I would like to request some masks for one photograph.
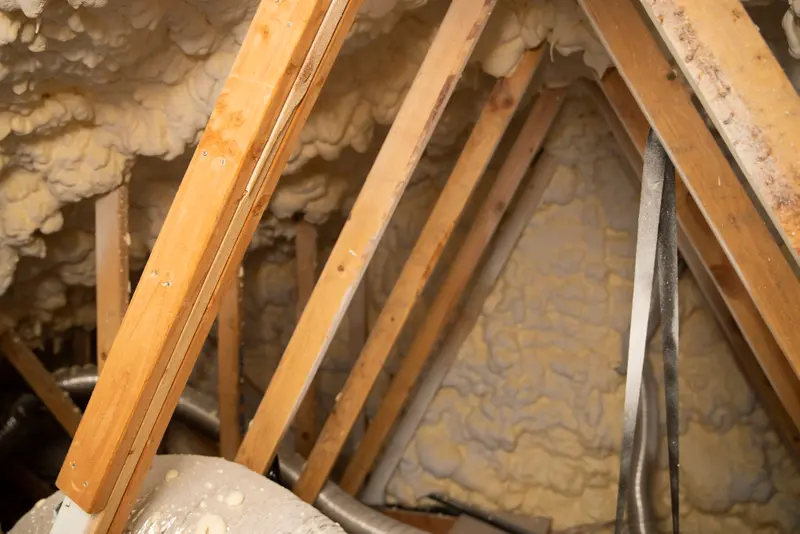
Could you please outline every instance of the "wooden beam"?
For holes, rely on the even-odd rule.
[[[409,510],[386,508],[382,508],[378,510],[385,515],[421,531],[433,534],[446,534],[450,532],[458,517],[434,513]]]
[[[315,374],[405,187],[443,111],[494,5],[496,0],[463,0],[451,4],[415,79],[410,88],[315,288],[240,448],[237,461],[257,472],[264,472],[274,456],[277,448]]]
[[[718,243],[715,259],[707,258],[712,275],[740,327],[747,320],[756,322],[759,314],[781,349],[776,352],[753,346],[756,336],[763,336],[764,329],[756,324],[742,329],[784,404],[790,411],[797,387],[778,387],[779,381],[789,380],[796,383],[800,357],[800,284],[713,138],[684,88],[675,76],[630,0],[579,0],[650,125],[655,129],[681,176],[683,185],[677,192],[683,204],[690,195],[699,211],[691,216],[693,220],[704,219],[713,238],[694,244],[698,252],[708,253],[709,244]],[[748,312],[747,293],[758,313]],[[688,217],[683,215],[684,231],[688,234]],[[800,416],[790,412],[796,423]],[[767,335],[761,345],[770,343]],[[770,368],[783,370],[775,373]]]
[[[81,327],[75,327],[72,332],[73,334],[71,340],[71,348],[73,356],[72,363],[76,365],[87,365],[92,363],[92,336],[90,332]]]
[[[358,416],[361,412],[380,372],[408,317],[434,269],[452,232],[495,151],[528,86],[543,56],[541,49],[527,53],[514,73],[509,77],[498,81],[477,122],[392,291],[385,304],[367,341],[347,380],[294,489],[295,493],[306,502],[313,503],[324,485]]]
[[[315,286],[317,278],[318,248],[316,227],[312,224],[302,221],[296,225],[296,235],[295,239],[296,253],[297,295],[297,319],[299,320]],[[299,407],[293,426],[295,434],[295,449],[303,458],[307,458],[310,453],[317,438],[317,394],[318,382],[316,376]]]
[[[325,0],[328,10],[299,70],[301,76],[297,77],[277,118],[277,124],[271,131],[257,164],[257,172],[252,173],[235,212],[233,222],[230,226],[204,286],[202,296],[190,315],[192,327],[184,330],[174,353],[192,355],[179,365],[169,368],[170,375],[160,382],[154,396],[154,405],[163,408],[147,413],[145,429],[153,429],[149,433],[140,431],[136,438],[135,452],[142,451],[141,457],[152,458],[177,405],[182,388],[187,383],[194,359],[201,349],[218,305],[220,286],[210,291],[210,282],[232,278],[248,246],[284,168],[299,139],[305,124],[355,19],[363,0]],[[135,454],[130,454],[125,467],[133,472],[129,484],[121,498],[124,505],[117,510],[117,528],[123,528],[125,511],[131,508],[136,497],[136,490],[143,480],[148,468],[148,462],[134,462]],[[283,29],[284,22],[289,29],[298,21],[309,24],[310,20],[300,17],[289,20],[284,15],[265,19]],[[259,63],[251,72],[259,72],[264,57],[257,54],[247,59]],[[218,261],[228,254],[230,258],[228,262]],[[234,229],[242,227],[237,237]],[[190,333],[196,328],[196,336]],[[200,304],[207,302],[205,308]]]
[[[218,389],[220,429],[219,450],[222,457],[232,461],[241,442],[241,379],[240,374],[242,338],[242,314],[243,272],[241,267],[237,278],[231,282],[223,297],[218,317],[217,346],[218,370]]]
[[[789,449],[800,455],[800,419],[792,420],[800,415],[800,385],[739,278],[724,274],[735,272],[683,182],[678,181],[677,188],[678,246],[699,287],[727,338],[742,372],[758,395],[779,434]],[[649,124],[618,72],[614,70],[606,74],[599,82],[600,89],[590,86],[588,92],[608,122],[614,135],[623,146],[628,145],[632,150],[624,149],[637,180],[636,185],[640,184],[644,150]],[[774,387],[759,362],[774,379]]]
[[[368,318],[368,284],[365,277],[356,291],[347,312],[348,316],[348,346],[349,354],[356,360],[364,348],[369,331]],[[367,415],[363,409],[353,424],[348,440],[349,450],[354,451],[363,436],[367,423]]]
[[[470,230],[457,254],[426,318],[416,335],[408,352],[395,375],[375,417],[372,421],[356,453],[348,465],[342,479],[341,488],[354,495],[361,487],[385,439],[401,411],[405,402],[436,342],[450,318],[492,237],[508,205],[540,148],[563,102],[564,92],[560,90],[547,90],[540,94],[507,157],[490,192],[483,202]]]
[[[98,198],[95,202],[95,238],[97,333],[97,361],[98,373],[102,372],[114,339],[120,327],[130,299],[129,260],[128,256],[130,237],[128,226],[128,184],[123,184],[114,190]]]
[[[376,464],[360,497],[362,501],[367,503],[384,502],[386,486],[405,452],[418,427],[462,347],[477,322],[486,300],[491,294],[499,277],[513,252],[520,238],[540,204],[543,196],[550,184],[557,168],[557,161],[548,154],[543,154],[536,166],[524,189],[518,195],[498,229],[486,258],[469,289],[465,300],[454,322],[424,375],[423,381],[415,391],[413,398],[387,443],[384,453]]]
[[[68,394],[59,387],[52,375],[44,366],[35,354],[13,333],[6,331],[0,337],[0,348],[5,356],[68,434],[73,438],[81,420],[81,411],[72,401]]]
[[[800,252],[800,157],[800,98],[739,0],[639,0],[733,155],[756,194],[797,260]]]
[[[289,156],[361,4],[361,0],[298,0],[291,2],[262,2],[255,16],[165,222],[112,349],[111,355],[59,476],[58,486],[84,510],[91,513],[106,511],[97,515],[98,532],[120,532],[190,373],[219,307],[220,280],[232,280]]]
[[[231,228],[243,227],[230,250],[235,234],[229,229],[218,257],[230,253],[230,261],[212,263],[212,280],[229,279],[233,277],[254,233],[284,168],[299,138],[306,122],[354,21],[363,0],[331,0],[327,13],[300,70],[302,76],[297,78],[259,160],[259,172],[252,175],[245,192],[250,192],[246,202],[240,202]],[[162,406],[159,412],[148,412],[145,426],[151,433],[140,431],[136,438],[135,453],[141,451],[140,458],[152,458],[168,425],[192,369],[193,360],[185,359],[182,364],[169,369],[174,380],[162,379],[154,396],[154,406]],[[223,287],[217,286],[212,293],[206,284],[201,302],[208,302],[207,307],[195,306],[192,310],[193,327],[187,331],[197,328],[195,337],[189,336],[185,330],[176,353],[184,352],[196,359],[207,336]],[[124,525],[126,510],[130,510],[136,498],[137,490],[147,473],[149,463],[141,461],[134,464],[132,453],[125,467],[132,472],[129,483],[121,495],[111,494],[123,504],[117,509],[113,531],[117,532]]]

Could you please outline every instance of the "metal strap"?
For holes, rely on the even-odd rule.
[[[56,509],[56,517],[50,531],[50,534],[75,534],[88,532],[92,521],[92,516],[84,511],[67,496],[65,496],[62,502]]]
[[[678,337],[677,264],[674,168],[655,133],[650,130],[645,151],[639,212],[634,277],[634,285],[627,362],[627,374],[624,403],[623,428],[615,533],[621,534],[623,530],[627,494],[629,486],[633,444],[639,406],[644,360],[646,356],[648,323],[657,256],[659,265],[659,292],[663,325],[665,382],[673,520],[673,531],[678,533],[678,494],[677,379],[677,341]]]
[[[667,158],[665,168],[662,205],[658,236],[658,274],[661,314],[666,418],[672,513],[673,533],[678,534],[679,530],[679,482],[678,417],[679,413],[678,396],[678,356],[679,322],[678,295],[678,266],[675,171],[672,162]]]

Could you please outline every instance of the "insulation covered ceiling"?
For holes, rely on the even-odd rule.
[[[44,324],[59,330],[75,325],[91,326],[90,297],[83,289],[94,285],[94,268],[91,207],[69,208],[71,204],[109,191],[125,181],[132,181],[131,239],[133,268],[142,263],[157,234],[192,149],[204,127],[256,7],[257,1],[145,0],[112,0],[26,1],[0,1],[0,295],[0,310],[6,322],[17,323],[27,337],[36,337]],[[390,124],[419,66],[447,3],[422,0],[366,0],[349,38],[287,168],[288,177],[279,187],[253,246],[269,244],[292,229],[281,222],[300,212],[311,222],[321,222],[351,194],[353,160],[368,150],[376,128]],[[432,148],[451,146],[477,113],[475,93],[488,86],[481,79],[505,74],[513,69],[524,50],[547,41],[563,55],[582,51],[585,62],[599,72],[609,67],[609,60],[573,2],[560,0],[502,0],[494,13],[470,67],[432,143]],[[334,161],[347,151],[348,163],[310,166],[309,161]]]

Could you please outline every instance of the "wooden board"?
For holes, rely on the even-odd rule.
[[[271,461],[313,378],[393,212],[440,117],[494,5],[494,0],[464,0],[451,4],[415,79],[411,86],[322,273],[240,448],[237,461],[257,472],[264,472]]]
[[[401,411],[405,402],[436,342],[450,318],[492,237],[507,207],[544,140],[563,102],[564,92],[560,90],[546,90],[539,95],[524,125],[501,168],[489,194],[483,202],[471,228],[453,262],[452,266],[410,348],[394,377],[375,417],[371,422],[358,449],[348,465],[342,479],[341,485],[343,489],[353,495],[359,490],[385,439]]]
[[[223,297],[218,317],[217,344],[219,417],[220,425],[219,450],[222,457],[232,461],[240,444],[241,438],[241,382],[240,371],[242,339],[242,325],[243,272],[240,267],[239,276],[229,286]]]
[[[717,262],[712,265],[713,276],[723,295],[730,299],[729,308],[738,321],[744,320],[747,312],[741,312],[746,292],[773,336],[789,367],[776,358],[777,365],[784,368],[783,376],[790,368],[796,382],[800,361],[800,287],[791,268],[715,142],[684,88],[674,75],[630,0],[580,0],[592,23],[611,54],[622,76],[646,118],[658,134],[682,178],[685,189],[677,190],[681,199],[692,197],[699,212],[692,217],[705,219],[715,240],[730,264]],[[758,326],[747,329],[748,335],[760,335]],[[754,350],[759,358],[768,353]],[[742,286],[730,281],[737,278],[741,281]]]
[[[114,339],[122,322],[130,297],[129,261],[128,257],[130,237],[128,226],[128,185],[124,184],[95,201],[95,252],[96,274],[97,330],[97,362],[98,372],[102,372]]]
[[[800,454],[800,420],[793,420],[790,414],[800,417],[800,385],[738,276],[719,277],[720,273],[735,272],[686,187],[679,180],[677,188],[678,246],[699,287],[727,338],[743,373],[757,393],[773,423],[790,450]],[[599,81],[600,88],[588,89],[589,95],[595,100],[621,145],[630,146],[632,150],[624,149],[638,181],[641,177],[644,150],[649,124],[617,71],[613,69]],[[771,383],[762,367],[775,379]]]
[[[408,510],[386,508],[378,509],[385,515],[422,531],[434,534],[446,534],[450,532],[457,519],[455,516],[446,515]]]
[[[73,333],[71,343],[71,348],[73,357],[71,362],[77,365],[88,365],[94,363],[92,357],[92,336],[90,332],[80,327],[78,327],[73,329]]]
[[[317,231],[315,226],[303,220],[296,225],[296,235],[295,239],[296,255],[297,291],[297,318],[299,319],[310,297],[317,279]],[[315,377],[300,405],[293,426],[295,437],[295,450],[306,459],[310,453],[317,438],[317,381]]]
[[[494,526],[479,520],[468,515],[464,514],[459,517],[450,531],[451,534],[508,534],[507,532]]]
[[[348,350],[354,362],[362,352],[369,332],[368,315],[368,282],[366,274],[355,292],[347,312],[348,326]],[[367,415],[363,409],[353,424],[345,449],[354,450],[362,438],[366,428],[367,420]]]
[[[306,502],[313,503],[324,485],[356,420],[361,412],[387,358],[435,267],[451,234],[486,167],[491,159],[543,56],[542,49],[527,53],[514,73],[509,77],[498,81],[473,130],[386,302],[365,345],[345,384],[293,491]]]
[[[136,494],[219,307],[220,279],[232,280],[249,241],[299,133],[360,3],[351,1],[346,7],[346,16],[336,27],[332,46],[313,50],[323,60],[318,70],[313,62],[303,66],[329,4],[326,0],[298,0],[294,2],[263,2],[256,14],[163,227],[117,337],[110,356],[60,474],[57,485],[83,509],[91,514],[110,507],[99,521],[98,531],[120,532]],[[274,133],[276,121],[288,115],[288,127]],[[299,72],[302,88],[295,92]],[[109,518],[118,520],[109,526]]]
[[[37,396],[54,416],[59,423],[70,436],[74,436],[81,420],[81,411],[73,402],[67,393],[60,388],[51,374],[44,366],[35,354],[12,332],[7,331],[0,336],[0,348],[7,359],[23,378]]]
[[[289,123],[282,141],[277,141],[273,159],[262,167],[261,179],[244,190],[252,192],[244,197],[246,207],[236,211],[235,227],[243,226],[230,252],[230,260],[222,266],[216,263],[212,264],[213,280],[232,280],[248,246],[284,168],[299,139],[302,130],[324,83],[359,10],[362,0],[333,0],[306,59],[300,68],[301,75],[296,81],[302,88],[299,99],[293,89],[278,120],[280,126],[287,119]],[[194,360],[186,358],[170,370],[169,376],[161,381],[154,397],[154,405],[162,408],[155,413],[148,413],[155,421],[147,420],[146,428],[151,429],[149,433],[139,431],[134,452],[142,451],[140,457],[150,458],[154,455],[178,402],[183,385],[187,382]],[[196,357],[204,343],[218,306],[219,296],[225,289],[221,283],[213,291],[204,295],[208,302],[207,307],[195,306],[192,310],[193,326],[197,329],[194,337],[184,335],[176,351]],[[117,511],[115,528],[121,528],[126,514],[135,500],[137,489],[147,472],[149,463],[133,460],[133,453],[125,466],[133,473],[120,498],[123,504]],[[223,245],[231,247],[227,237],[233,236],[229,230]]]
[[[469,288],[466,298],[442,344],[438,348],[431,365],[426,369],[423,380],[415,390],[413,398],[387,443],[386,449],[370,475],[369,480],[360,497],[365,503],[384,502],[386,486],[405,452],[436,393],[456,358],[464,342],[472,331],[489,296],[522,234],[539,206],[543,196],[550,184],[557,168],[556,158],[544,153],[537,162],[531,177],[512,205],[499,227],[484,261]]]
[[[641,0],[640,2],[705,108],[756,194],[793,252],[796,262],[800,251],[800,131],[800,98],[739,0]]]

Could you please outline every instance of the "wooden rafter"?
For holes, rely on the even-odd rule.
[[[461,0],[451,4],[415,79],[410,88],[323,271],[246,435],[236,461],[258,472],[264,472],[276,453],[279,444],[316,372],[369,261],[447,103],[494,5],[496,0]]]
[[[225,292],[219,281],[234,279],[244,251],[363,0],[296,0],[292,2],[262,2],[192,160],[113,346],[106,333],[103,353],[111,355],[59,476],[58,486],[85,511],[96,514],[93,532],[121,532],[138,491]],[[791,419],[790,439],[795,440],[800,412],[800,330],[800,287],[773,240],[678,83],[670,81],[669,69],[629,0],[580,0],[646,115],[658,133],[683,176],[686,189],[679,193],[683,246],[702,273],[700,287],[715,287],[721,295],[710,302],[739,355],[753,348]],[[463,0],[452,3],[324,270],[235,460],[261,473],[266,469],[311,383],[332,338],[493,7],[496,0]],[[748,60],[759,77],[755,83],[737,70],[730,39],[712,25],[713,8],[689,6],[689,0],[654,0],[649,11],[659,26],[658,8],[679,7],[661,31],[677,58],[774,221],[796,253],[798,173],[790,146],[800,130],[792,124],[800,113],[797,96],[788,97],[769,60],[760,65],[763,41],[744,23]],[[561,91],[547,91],[539,98],[447,278],[343,480],[343,487],[352,493],[358,490],[441,332],[446,325],[522,177],[564,100]],[[300,495],[312,501],[325,481],[380,366],[375,359],[342,421],[332,423],[332,441],[319,443],[321,468],[311,463],[298,484]],[[117,226],[110,230],[119,250],[114,261],[119,264],[127,246],[117,197]],[[694,32],[712,39],[710,47],[679,47]],[[789,118],[773,122],[769,106],[785,104]],[[772,99],[762,98],[752,89],[762,83],[776,89]],[[430,273],[421,271],[410,295],[415,299]],[[115,277],[98,274],[119,291],[121,270]],[[120,317],[125,304],[102,304]],[[98,273],[112,264],[98,256]],[[7,339],[19,342],[6,333],[0,341],[7,352]],[[400,309],[399,330],[409,310]],[[631,135],[635,152],[639,152],[639,138]],[[109,216],[111,203],[97,207]],[[733,26],[741,17],[734,7]],[[717,76],[710,85],[702,76]],[[539,124],[531,124],[538,108]],[[747,147],[740,141],[749,132]]]
[[[355,360],[363,349],[369,332],[368,303],[368,285],[366,275],[355,292],[347,312],[348,322],[348,352]],[[350,449],[354,450],[361,439],[366,428],[367,418],[366,414],[363,410],[354,423],[349,436]]]
[[[451,328],[436,353],[402,418],[388,440],[386,449],[370,475],[369,482],[360,496],[366,503],[384,502],[386,486],[400,461],[441,384],[478,320],[486,300],[491,294],[497,281],[524,231],[528,226],[555,174],[558,164],[555,158],[545,153],[538,161],[524,189],[520,192],[497,230],[486,257],[470,286],[463,304],[460,308]]]
[[[112,349],[111,354],[59,476],[58,486],[85,511],[95,515],[96,532],[121,532],[135,498],[218,309],[220,297],[219,281],[232,279],[303,126],[358,11],[362,0],[298,0],[291,2],[262,2],[255,16],[165,222]]]
[[[81,419],[81,411],[73,402],[66,392],[59,387],[53,376],[44,366],[36,355],[12,332],[7,331],[0,335],[0,349],[6,358],[19,373],[37,396],[53,415],[58,422],[70,436],[74,437]]]
[[[682,178],[682,185],[678,192],[682,203],[690,196],[698,209],[690,217],[684,216],[684,231],[688,234],[690,221],[705,220],[708,230],[700,223],[693,239],[705,239],[694,243],[696,251],[716,255],[706,258],[711,275],[776,391],[797,425],[800,413],[793,413],[800,365],[800,285],[765,224],[760,217],[691,101],[684,87],[675,77],[631,0],[579,0],[605,45],[645,117],[658,134]],[[758,320],[759,314],[778,346],[778,351],[761,348],[772,343]],[[719,246],[715,251],[711,248],[716,240]],[[757,313],[748,305],[750,300]]]
[[[219,447],[221,456],[232,461],[241,442],[241,382],[240,371],[242,336],[242,322],[243,274],[240,269],[237,277],[229,285],[223,296],[218,317],[217,346],[219,417],[220,424]]]
[[[487,165],[491,159],[533,76],[543,57],[542,48],[526,54],[514,74],[497,82],[471,134],[398,279],[379,316],[367,342],[345,384],[298,481],[293,488],[295,493],[306,502],[313,503],[325,483],[357,418],[360,413],[377,378],[408,317],[440,257],[451,234]]]
[[[497,227],[503,214],[541,146],[563,102],[564,92],[560,90],[547,90],[540,94],[507,157],[490,192],[482,204],[470,230],[453,261],[452,266],[410,348],[394,377],[375,417],[371,422],[363,439],[346,469],[341,482],[342,489],[354,495],[359,490],[381,447],[398,416],[411,390],[431,353],[436,342],[450,318]]]
[[[92,363],[92,337],[89,331],[88,331],[83,328],[75,328],[72,338],[71,347],[73,355],[73,362],[79,365],[86,365]],[[100,363],[99,358],[98,358],[96,363]]]
[[[128,184],[123,184],[114,190],[98,198],[95,202],[95,243],[97,322],[97,361],[98,373],[102,370],[120,326],[129,302],[130,294],[129,263],[128,253],[130,236],[128,228]]]
[[[302,221],[296,225],[295,247],[296,251],[297,297],[297,318],[299,319],[310,297],[317,279],[317,258],[318,248],[316,227],[308,222]],[[315,377],[299,407],[293,426],[295,433],[295,448],[298,453],[307,458],[317,438],[317,381]]]
[[[759,199],[788,244],[796,260],[800,251],[800,129],[800,98],[739,0],[639,0],[721,135]]]
[[[433,534],[446,534],[451,532],[457,518],[452,516],[421,512],[396,509],[383,508],[379,510],[385,515],[422,531]]]
[[[787,362],[738,277],[718,277],[719,272],[733,272],[733,268],[713,235],[695,202],[682,183],[677,182],[678,247],[728,341],[740,367],[761,401],[788,448],[800,454],[800,432],[797,421],[789,414],[800,415],[800,394],[797,381]],[[617,71],[610,71],[599,82],[599,87],[589,86],[586,90],[598,106],[626,155],[635,176],[640,180],[644,150],[649,124]],[[765,369],[775,378],[773,387],[758,362],[764,362]]]

